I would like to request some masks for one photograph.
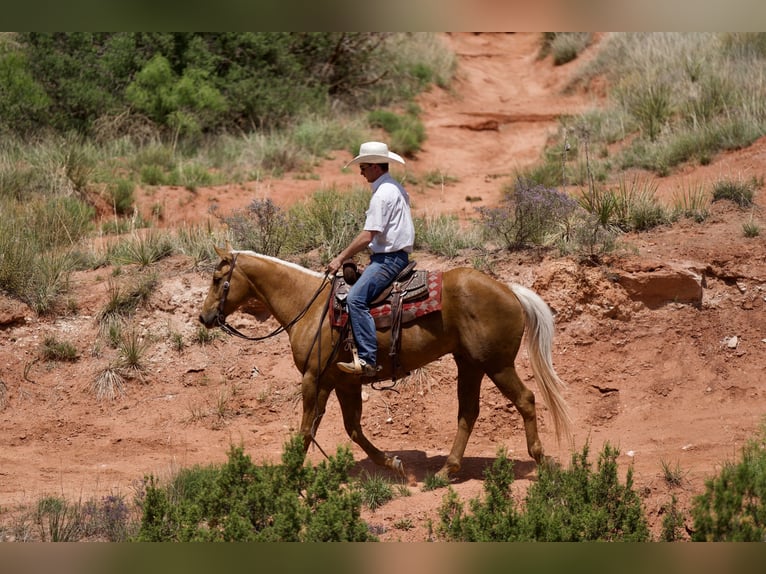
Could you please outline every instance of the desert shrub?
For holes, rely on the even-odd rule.
[[[540,50],[537,57],[541,59],[552,53],[554,65],[562,65],[576,59],[579,54],[589,45],[592,39],[592,34],[588,32],[547,32],[542,35]]]
[[[706,481],[704,493],[695,497],[692,509],[694,524],[692,539],[696,541],[766,541],[766,425],[757,438],[752,439],[742,448],[740,461],[734,462],[726,462],[718,474]]]
[[[348,471],[354,463],[349,449],[339,448],[337,454],[315,467],[306,464],[301,437],[295,436],[285,446],[281,465],[265,464],[257,467],[240,447],[231,447],[227,463],[215,469],[199,470],[197,477],[186,475],[183,488],[161,487],[152,475],[145,480],[146,492],[141,502],[142,518],[136,541],[262,541],[277,542],[364,541],[375,540],[360,517],[361,495],[349,480]]]
[[[108,187],[109,198],[114,210],[115,214],[120,215],[131,214],[134,204],[134,193],[135,185],[132,181],[124,179],[119,179]]]
[[[662,528],[660,536],[660,541],[665,542],[671,542],[685,539],[684,532],[684,514],[679,510],[676,497],[673,495],[670,503],[663,506],[662,511],[664,515],[662,522]]]
[[[540,465],[539,480],[530,486],[525,497],[523,509],[517,507],[510,490],[513,479],[512,463],[501,448],[493,464],[485,473],[484,498],[472,499],[469,504],[470,512],[466,512],[464,506],[451,488],[441,507],[439,532],[451,541],[649,541],[649,531],[641,502],[632,485],[632,468],[628,469],[624,486],[618,480],[616,459],[620,451],[606,444],[601,452],[595,473],[588,461],[588,445],[579,453],[573,454],[571,468],[564,469],[554,465]]]
[[[500,208],[481,207],[477,209],[480,217],[480,223],[490,239],[499,240],[507,249],[517,249],[529,243],[536,244],[544,244],[547,235],[561,222],[567,220],[577,208],[577,202],[566,194],[541,185],[534,185],[525,180],[518,180],[510,190],[506,189]]]
[[[235,210],[229,215],[219,217],[222,222],[227,225],[235,244],[241,249],[250,250],[263,254],[278,257],[286,241],[289,234],[288,215],[270,199],[253,199],[245,210]]]

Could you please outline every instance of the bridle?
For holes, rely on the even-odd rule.
[[[226,322],[224,311],[225,303],[231,286],[231,282],[237,259],[238,253],[234,252],[232,258],[229,270],[223,284],[221,295],[217,310],[216,321],[219,327],[227,334],[236,336],[240,338],[252,341],[259,341],[267,339],[286,331],[298,322],[303,317],[322,291],[328,279],[328,275],[325,275],[322,282],[303,310],[298,313],[293,319],[284,325],[281,325],[271,332],[263,336],[247,336]]]

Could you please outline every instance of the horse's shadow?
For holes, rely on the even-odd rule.
[[[445,463],[447,455],[437,455],[428,457],[424,451],[416,450],[401,450],[397,451],[387,451],[387,455],[399,457],[403,464],[405,473],[410,480],[414,480],[419,483],[424,483],[428,477],[437,473]],[[497,457],[467,456],[462,459],[460,470],[450,476],[450,482],[457,484],[470,480],[483,480],[487,469],[494,463]],[[386,469],[376,464],[369,458],[357,461],[350,473],[353,476],[362,476],[389,475],[400,478],[394,471]],[[538,465],[532,460],[511,459],[513,466],[514,479],[530,479],[534,474]]]

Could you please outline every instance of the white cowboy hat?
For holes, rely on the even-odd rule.
[[[385,143],[377,142],[366,142],[361,144],[359,154],[344,167],[347,167],[361,163],[387,163],[394,161],[405,165],[404,159],[396,153],[389,151],[388,147]]]

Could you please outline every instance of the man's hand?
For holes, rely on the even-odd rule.
[[[334,274],[342,267],[343,259],[339,256],[336,257],[327,264],[326,270],[328,274]]]

